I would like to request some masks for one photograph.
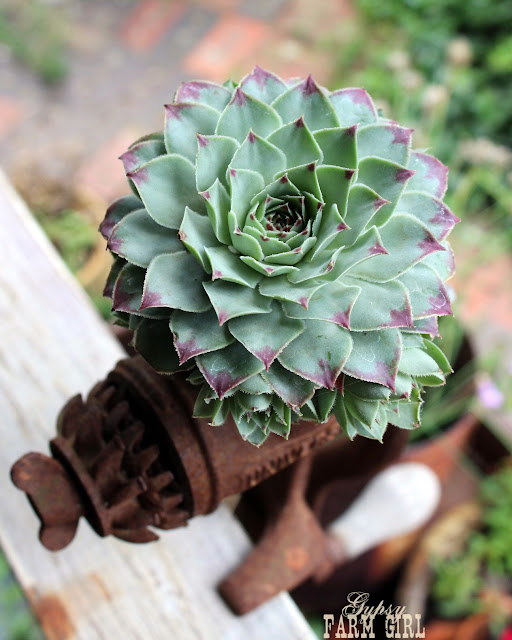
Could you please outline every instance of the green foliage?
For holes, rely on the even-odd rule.
[[[505,591],[510,590],[510,578],[512,572],[512,468],[509,464],[489,477],[482,479],[481,483],[480,500],[482,508],[481,528],[471,533],[464,548],[460,553],[448,558],[436,558],[432,560],[435,576],[432,593],[436,608],[441,616],[451,618],[462,617],[485,609],[485,603],[481,597],[487,588],[492,589],[501,584]],[[491,611],[491,615],[495,616],[498,623],[503,615],[502,611]]]
[[[31,612],[22,590],[16,581],[2,552],[0,550],[0,638],[7,640],[43,640],[43,635]]]
[[[49,215],[41,213],[37,216],[39,222],[69,268],[74,274],[84,263],[87,256],[94,246],[97,234],[90,222],[84,215],[74,210],[65,210],[57,215]]]
[[[0,9],[0,42],[6,44],[17,59],[23,64],[34,72],[47,84],[56,84],[62,81],[68,72],[64,31],[62,20],[57,10],[38,0],[24,0],[20,2],[10,1],[6,2]]]
[[[512,46],[511,42],[512,14],[509,2],[499,3],[490,10],[487,3],[476,0],[463,1],[392,0],[385,2],[356,0],[366,18],[355,26],[352,39],[348,46],[339,48],[337,71],[333,80],[336,84],[341,78],[358,86],[364,86],[390,106],[395,118],[415,128],[425,147],[450,166],[450,178],[447,202],[453,209],[466,214],[477,214],[496,224],[512,246],[512,221],[510,197],[510,186],[512,178],[512,111],[505,106],[512,102]]]
[[[466,70],[465,77],[456,83],[454,95],[447,116],[447,122],[457,136],[467,136],[468,129],[473,136],[486,135],[507,144],[512,145],[512,113],[502,105],[510,103],[512,96],[510,31],[512,27],[512,13],[508,2],[495,3],[491,9],[485,0],[389,0],[385,2],[375,2],[371,0],[356,0],[358,4],[372,21],[385,21],[400,26],[406,33],[415,66],[422,71],[430,82],[443,82],[446,71],[445,58],[448,45],[455,36],[467,37],[473,49],[474,66]]]
[[[449,361],[455,368],[454,373],[446,378],[446,385],[426,389],[424,395],[424,402],[421,415],[421,426],[411,432],[411,441],[424,440],[436,434],[442,429],[450,425],[467,412],[472,403],[476,370],[476,361],[472,359],[458,367],[456,365],[464,339],[464,329],[453,316],[445,316],[439,320],[439,329],[442,337],[434,339],[434,343],[442,349]]]

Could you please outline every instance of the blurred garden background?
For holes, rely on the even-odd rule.
[[[454,281],[456,314],[476,344],[476,394],[471,406],[501,438],[512,437],[512,81],[512,0],[405,0],[82,0],[1,0],[0,13],[0,164],[85,290],[106,320],[111,309],[101,290],[111,262],[97,228],[110,201],[128,191],[119,156],[140,134],[163,127],[163,104],[172,101],[174,90],[183,79],[238,80],[257,63],[285,77],[312,75],[325,87],[360,86],[367,89],[386,116],[415,129],[413,145],[439,157],[450,169],[447,203],[462,221],[450,235],[459,267]],[[0,640],[38,638],[39,631],[25,612],[16,586],[5,562],[0,563]],[[456,409],[449,402],[445,405],[447,421]]]

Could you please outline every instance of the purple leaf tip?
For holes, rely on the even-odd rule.
[[[185,105],[181,104],[167,104],[163,106],[165,107],[166,113],[169,118],[180,119],[181,119],[181,112]]]
[[[345,178],[348,180],[350,180],[353,176],[355,172],[356,171],[352,169],[348,169],[346,170],[345,171]]]
[[[406,169],[399,169],[395,175],[395,178],[397,182],[404,183],[409,180],[412,176],[416,174],[416,170]]]
[[[302,86],[303,94],[307,96],[311,95],[315,93],[320,93],[320,91],[313,78],[311,74],[306,78]]]
[[[196,133],[198,142],[201,147],[205,147],[209,145],[210,142],[208,138],[207,138],[203,135],[199,133]]]
[[[295,124],[297,128],[302,128],[305,126],[304,117],[302,114],[299,119],[295,122]]]
[[[368,249],[368,251],[370,255],[389,254],[389,252],[378,242],[375,243],[375,244]]]
[[[351,138],[355,137],[356,132],[359,126],[359,123],[357,123],[347,128],[346,132],[346,136]]]
[[[236,90],[231,101],[231,104],[241,106],[245,105],[247,102],[247,96],[239,86]]]
[[[376,200],[375,200],[373,204],[374,208],[376,211],[380,209],[383,206],[387,204],[390,204],[390,202],[391,201],[380,198]]]
[[[256,137],[255,133],[251,130],[248,135],[247,138],[250,143],[254,143],[256,139]]]

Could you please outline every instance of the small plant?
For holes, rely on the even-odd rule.
[[[443,385],[451,365],[430,338],[438,334],[437,317],[452,313],[444,282],[454,273],[453,255],[445,238],[458,220],[442,201],[447,182],[447,168],[432,156],[411,149],[412,132],[379,115],[370,96],[362,89],[343,89],[329,93],[310,78],[288,82],[258,67],[239,83],[184,82],[167,108],[164,130],[136,141],[122,157],[132,192],[111,205],[100,228],[115,259],[104,293],[112,299],[116,320],[135,330],[134,346],[159,373],[189,370],[189,381],[201,386],[194,413],[220,426],[231,414],[243,438],[259,446],[271,432],[287,437],[292,423],[301,419],[324,423],[333,412],[351,438],[358,434],[381,440],[388,423],[410,430],[418,425],[423,385]]]
[[[480,500],[482,512],[481,519],[481,528],[471,533],[462,552],[447,558],[434,559],[433,564],[436,575],[432,591],[433,600],[437,611],[444,618],[458,618],[481,612],[489,613],[493,629],[497,632],[512,620],[511,576],[512,572],[512,471],[510,464],[489,477],[482,480]]]

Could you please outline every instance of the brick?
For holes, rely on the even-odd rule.
[[[25,115],[25,111],[21,104],[9,98],[0,96],[0,139],[6,137],[18,124]]]
[[[129,48],[134,51],[140,53],[147,51],[154,47],[177,21],[183,16],[187,7],[185,1],[155,0],[142,0],[132,10],[121,27],[120,34],[121,41]]]
[[[234,67],[247,57],[251,56],[260,43],[266,38],[267,28],[264,22],[244,16],[234,14],[221,17],[215,25],[186,57],[183,62],[183,66],[186,71],[199,77],[204,77],[216,81],[222,82],[230,75]]]
[[[93,153],[80,167],[73,182],[75,192],[79,198],[88,202],[99,205],[99,210],[103,210],[104,206],[116,198],[128,192],[128,186],[121,161],[119,157],[138,136],[138,132],[126,129],[119,132]]]
[[[476,267],[469,273],[463,269],[464,277],[455,277],[453,284],[460,297],[458,301],[459,311],[468,324],[475,326],[482,322],[490,323],[512,331],[512,293],[506,285],[512,271],[512,258],[508,255],[503,255],[490,262]],[[463,262],[465,256],[461,256],[459,263]]]

